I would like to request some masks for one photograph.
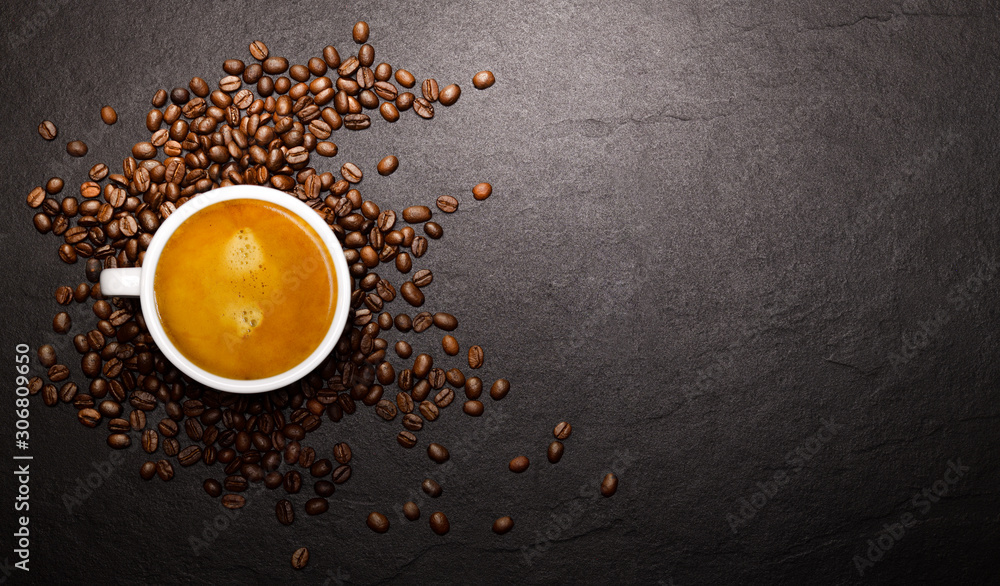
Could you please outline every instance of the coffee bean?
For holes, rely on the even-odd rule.
[[[202,456],[202,449],[196,445],[192,445],[185,448],[178,453],[178,458],[181,465],[186,467],[194,464],[201,460]]]
[[[377,512],[373,512],[368,515],[366,522],[367,526],[373,531],[377,533],[385,533],[389,528],[389,519],[384,515]]]
[[[71,402],[76,395],[78,390],[78,388],[76,384],[72,382],[67,382],[60,388],[59,392],[60,400],[65,403]],[[112,431],[118,431],[113,429],[112,429]]]
[[[509,393],[510,387],[510,383],[505,379],[498,379],[492,385],[489,393],[492,399],[497,400],[497,401],[502,399]]]
[[[411,305],[415,307],[420,307],[424,302],[424,295],[416,285],[411,281],[407,281],[400,286],[400,293],[404,299]]]
[[[434,402],[439,408],[445,408],[453,402],[454,398],[454,391],[446,388],[441,390],[435,395]]]
[[[174,469],[168,460],[159,460],[156,464],[156,474],[164,481],[170,481],[174,476]]]
[[[444,352],[450,356],[454,356],[458,354],[460,349],[457,339],[450,335],[445,335],[442,339],[442,345]]]
[[[496,534],[501,535],[505,534],[513,528],[514,522],[510,516],[504,516],[495,520],[493,524],[492,529]]]
[[[223,64],[223,69],[227,74],[232,75],[238,75],[242,74],[245,69],[245,65],[244,62],[238,59],[226,59]]]
[[[86,408],[78,411],[78,420],[84,425],[93,428],[100,424],[101,416],[99,412],[91,408]]]
[[[294,521],[294,509],[292,503],[286,499],[282,499],[277,502],[275,509],[277,520],[283,525],[291,525]]]
[[[232,492],[244,492],[249,486],[249,482],[245,477],[236,475],[231,475],[226,477],[223,484],[225,490]]]
[[[427,241],[424,237],[416,236],[413,241],[411,248],[411,251],[416,258],[420,258],[426,253],[427,249]]]
[[[410,431],[420,431],[423,427],[423,419],[418,415],[414,413],[407,413],[403,418],[402,423],[405,428]]]
[[[341,484],[345,482],[350,478],[352,469],[350,465],[341,465],[336,468],[331,475],[332,479],[335,484]]]
[[[350,445],[344,442],[341,442],[334,445],[334,457],[337,462],[341,464],[346,464],[350,462],[352,455]]]
[[[450,457],[448,450],[443,446],[437,443],[432,443],[428,445],[427,452],[429,457],[434,461],[439,464],[447,461]]]
[[[406,518],[411,521],[414,521],[420,518],[420,511],[418,505],[411,501],[409,501],[403,505],[403,513]]]
[[[384,176],[392,174],[398,167],[398,158],[392,155],[389,155],[380,160],[377,166],[378,173]]]
[[[364,21],[359,21],[353,26],[352,34],[354,41],[359,44],[366,43],[369,37],[370,29],[368,23]]]
[[[360,182],[363,176],[362,170],[353,163],[347,162],[341,168],[341,174],[346,181],[356,184]]]
[[[249,46],[249,50],[253,58],[259,61],[263,61],[268,58],[269,52],[267,46],[261,41],[253,41]]]
[[[386,399],[381,399],[376,406],[376,414],[380,417],[387,421],[389,421],[395,418],[397,411],[396,405],[392,402]]]
[[[440,103],[445,106],[451,106],[459,99],[461,92],[461,88],[456,84],[449,84],[440,90],[439,99]]]
[[[142,432],[141,441],[143,450],[149,453],[153,453],[157,450],[158,444],[158,435],[155,430],[149,429]]]
[[[430,401],[424,401],[419,404],[419,411],[422,417],[428,421],[435,421],[439,415],[439,411],[437,405]]]
[[[85,354],[81,360],[81,368],[84,374],[89,378],[95,378],[99,376],[101,372],[102,366],[101,356],[96,352],[90,351]]]
[[[423,481],[421,485],[422,491],[432,498],[436,498],[440,496],[443,492],[441,487],[439,483],[433,480],[428,478]]]
[[[290,494],[297,494],[301,489],[302,481],[301,474],[295,470],[291,470],[285,473],[283,484],[285,491]]]
[[[412,433],[408,431],[400,431],[397,436],[397,442],[403,447],[408,449],[412,448],[416,445],[417,441],[417,437]]]
[[[305,547],[300,547],[293,552],[291,559],[291,564],[294,569],[298,570],[303,568],[308,564],[309,556],[309,550]],[[290,524],[291,520],[289,523],[283,523],[286,524]]]
[[[459,203],[457,199],[449,195],[442,195],[437,198],[436,203],[438,209],[445,213],[453,213],[458,210]]]
[[[62,261],[68,264],[74,264],[77,260],[77,253],[74,247],[68,244],[63,244],[59,249],[59,256]]]
[[[370,125],[370,120],[369,115],[357,113],[351,113],[344,116],[344,126],[350,130],[360,130],[368,128]]]
[[[46,184],[45,189],[49,194],[54,195],[59,193],[63,188],[64,182],[61,178],[57,177],[53,177],[48,180]]]
[[[246,499],[242,495],[232,494],[227,494],[222,497],[221,502],[225,508],[233,510],[242,508],[246,503]]]
[[[423,98],[430,102],[438,101],[439,96],[438,82],[432,78],[424,80],[421,87]]]
[[[314,485],[314,491],[318,497],[328,498],[333,495],[335,491],[335,484],[326,480],[319,480]]]
[[[45,384],[41,390],[42,398],[45,405],[50,407],[58,404],[58,392],[55,386],[51,384]]]
[[[49,232],[53,226],[51,218],[46,213],[38,213],[33,218],[34,225],[37,231],[43,234]]]
[[[68,142],[66,148],[67,152],[70,156],[77,157],[82,157],[86,155],[88,151],[87,145],[83,141],[76,140]]]
[[[69,314],[65,312],[60,312],[53,318],[53,329],[56,333],[63,334],[67,333],[71,327],[71,320]]]
[[[547,453],[547,457],[550,462],[555,463],[559,462],[563,454],[564,450],[564,444],[558,441],[554,441],[548,446]]]
[[[476,200],[485,200],[491,195],[492,191],[492,187],[489,183],[480,183],[475,186],[472,191],[473,195]]]
[[[603,479],[600,486],[600,493],[605,497],[611,497],[617,492],[618,482],[617,476],[612,473],[608,473]]]
[[[440,512],[434,512],[430,517],[430,525],[432,530],[438,535],[445,535],[450,530],[450,524],[444,513]]]
[[[409,254],[404,252],[396,256],[395,263],[396,269],[405,274],[411,270],[412,266],[412,260]]]
[[[39,347],[37,352],[40,363],[46,367],[50,367],[56,364],[57,359],[54,347],[48,344]]]
[[[482,390],[482,380],[478,377],[469,377],[465,383],[465,395],[471,400],[477,399],[481,396]]]
[[[223,488],[220,482],[211,478],[205,480],[203,484],[203,488],[208,495],[214,498],[218,497],[222,494]]]
[[[428,237],[435,239],[440,239],[443,235],[443,227],[435,222],[428,222],[424,224],[424,230]]]
[[[509,468],[511,472],[517,473],[521,473],[525,471],[529,466],[529,461],[527,457],[523,456],[519,456],[512,459],[509,464]]]
[[[571,435],[572,431],[572,426],[567,422],[564,421],[557,424],[553,430],[553,434],[556,439],[563,440],[567,439]]]
[[[50,141],[56,138],[58,131],[54,123],[48,120],[43,120],[38,127],[38,133],[44,140]]]
[[[317,497],[308,500],[305,504],[304,510],[308,515],[313,516],[326,513],[329,507],[328,499]]]
[[[151,104],[155,107],[159,108],[165,106],[168,98],[168,92],[164,89],[160,89],[155,92],[153,97],[151,100]]]
[[[412,103],[412,108],[417,115],[425,119],[431,119],[434,115],[434,111],[433,107],[429,101],[422,97],[420,98],[415,98]]]
[[[483,363],[483,351],[481,347],[476,345],[469,348],[468,355],[468,363],[471,368],[476,369],[480,368]]]
[[[402,213],[402,216],[405,221],[411,224],[425,222],[431,218],[432,214],[430,208],[426,206],[411,206],[404,209]]]
[[[140,470],[140,477],[144,480],[150,480],[157,472],[157,468],[156,464],[150,461],[146,461],[141,465]]]
[[[473,78],[473,84],[476,89],[482,90],[490,87],[495,83],[495,79],[494,75],[491,71],[485,70],[475,74]]]
[[[474,417],[478,417],[482,415],[484,411],[484,407],[483,403],[477,400],[468,400],[463,405],[463,410],[466,414]]]
[[[27,203],[30,208],[37,208],[43,205],[46,199],[46,191],[41,187],[36,186],[31,191],[27,197]]]

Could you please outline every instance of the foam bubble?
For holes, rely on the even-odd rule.
[[[264,253],[260,242],[250,228],[242,228],[231,237],[224,248],[224,261],[231,270],[238,275],[248,276],[264,267]]]
[[[262,324],[264,318],[264,314],[262,309],[256,302],[239,300],[241,302],[234,303],[229,306],[224,313],[225,318],[231,322],[237,334],[241,338],[246,338],[250,336],[256,328]]]

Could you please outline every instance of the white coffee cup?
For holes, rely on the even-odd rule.
[[[212,388],[237,393],[258,393],[283,387],[304,377],[330,354],[341,335],[346,324],[350,308],[351,283],[347,263],[342,247],[325,221],[312,209],[294,197],[277,190],[260,186],[236,185],[214,189],[189,200],[168,217],[158,228],[147,247],[141,268],[106,269],[100,274],[101,293],[106,297],[139,297],[142,302],[142,310],[147,328],[158,348],[170,363],[195,380]],[[227,378],[208,372],[185,358],[169,339],[159,319],[154,292],[154,276],[163,248],[180,225],[193,215],[211,205],[234,199],[250,199],[264,201],[281,207],[301,218],[315,230],[325,245],[333,261],[337,283],[337,302],[333,319],[321,343],[308,357],[293,368],[277,375],[261,379],[245,380]]]

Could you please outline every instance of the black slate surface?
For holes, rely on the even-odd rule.
[[[3,266],[1,338],[9,365],[0,425],[4,532],[0,583],[589,583],[698,584],[997,583],[1000,516],[998,501],[998,297],[997,100],[1000,18],[997,2],[866,2],[377,2],[4,3],[0,42],[3,196],[9,208],[0,221]],[[362,191],[385,207],[400,207],[451,192],[463,202],[419,266],[435,270],[427,307],[458,315],[460,342],[485,346],[484,381],[507,376],[514,390],[477,421],[452,408],[420,438],[452,446],[454,466],[444,470],[395,444],[396,424],[382,423],[369,408],[318,431],[324,442],[348,440],[355,449],[354,475],[335,495],[330,513],[283,527],[274,521],[274,494],[259,496],[232,519],[200,489],[205,467],[181,469],[171,483],[139,480],[140,448],[112,455],[101,431],[80,427],[71,406],[31,402],[30,574],[13,569],[14,347],[53,342],[79,373],[69,337],[51,333],[55,286],[81,282],[84,266],[58,263],[56,238],[35,233],[24,196],[52,175],[62,176],[71,195],[94,162],[117,167],[131,144],[146,135],[142,120],[154,91],[202,76],[214,84],[227,57],[248,59],[247,44],[258,37],[293,62],[303,62],[327,44],[351,51],[350,27],[359,18],[370,22],[377,59],[463,87],[462,99],[427,123],[407,113],[397,125],[377,123],[365,133],[335,133],[341,151],[328,169],[350,160],[369,170],[386,153],[400,156],[400,170],[388,179],[369,174]],[[403,521],[398,511],[430,474],[445,488],[416,524]],[[565,418],[575,426],[560,465],[543,461],[553,424]],[[71,512],[63,501],[97,469],[112,470]],[[386,511],[393,528],[378,536],[363,525],[369,510]],[[439,538],[425,524],[433,509],[448,512],[453,530]],[[615,498],[596,497],[600,478],[614,468],[622,481]],[[484,93],[471,89],[471,74],[488,67],[498,83]],[[501,538],[488,531],[493,517],[513,515],[516,529]],[[34,130],[45,117],[59,125],[59,139],[46,144]],[[308,568],[295,573],[288,558],[302,544],[312,551]],[[483,179],[495,185],[492,199],[475,203],[468,190]],[[85,159],[69,159],[63,148],[74,137],[91,145]],[[530,470],[516,477],[505,463],[522,452],[533,458]],[[119,110],[119,124],[105,128],[97,114],[104,103]],[[407,336],[443,359],[435,335]],[[79,328],[90,310],[78,305],[72,312]],[[196,552],[189,538],[215,537]]]

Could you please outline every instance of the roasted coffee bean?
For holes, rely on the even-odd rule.
[[[70,329],[71,325],[71,320],[69,314],[65,312],[60,312],[53,318],[53,329],[56,333],[63,334],[67,333]]]
[[[249,50],[252,56],[255,59],[259,61],[263,61],[268,58],[269,52],[267,46],[261,41],[253,41],[249,46]]]
[[[346,181],[356,184],[361,181],[363,174],[361,169],[353,163],[347,162],[342,165],[341,170],[341,174]]]
[[[521,473],[525,471],[529,466],[529,461],[527,457],[523,456],[519,456],[512,459],[509,464],[509,468],[511,472],[517,473]]]
[[[141,438],[142,448],[148,453],[154,453],[157,449],[159,441],[157,431],[151,429],[143,431]]]
[[[425,119],[431,119],[434,115],[434,111],[433,107],[429,101],[422,97],[420,98],[415,98],[412,103],[413,111],[419,116]]]
[[[76,384],[72,382],[68,382],[63,384],[59,391],[60,400],[65,403],[71,402],[78,392],[78,388]]]
[[[454,399],[454,392],[450,389],[443,389],[435,395],[434,402],[439,408],[444,408],[451,404]]]
[[[149,480],[153,478],[153,476],[157,474],[157,468],[156,464],[150,461],[146,461],[141,465],[140,470],[140,477],[145,480]]]
[[[404,300],[406,300],[411,306],[418,307],[423,305],[425,299],[423,294],[417,286],[411,281],[407,281],[400,286],[400,293]]]
[[[55,139],[58,133],[57,127],[50,120],[43,120],[38,127],[38,133],[44,140],[50,141]]]
[[[411,247],[411,251],[414,257],[419,258],[423,256],[426,252],[427,248],[427,242],[425,238],[418,236],[416,236],[413,240]]]
[[[60,382],[68,378],[70,373],[69,368],[61,364],[56,364],[47,369],[47,376],[51,382]]]
[[[435,421],[439,415],[439,411],[437,405],[430,401],[424,401],[419,404],[419,412],[424,419],[428,421]]]
[[[283,525],[291,525],[294,521],[294,509],[292,503],[286,499],[282,499],[277,502],[275,509],[277,520]]]
[[[478,417],[482,415],[484,410],[484,406],[483,403],[477,400],[468,400],[463,405],[463,410],[468,416]]]
[[[433,275],[431,271],[426,269],[418,270],[413,276],[412,281],[417,287],[424,287],[430,284],[433,280]],[[447,316],[448,314],[441,314]],[[454,320],[453,316],[451,319]]]
[[[74,290],[67,286],[61,286],[56,289],[55,296],[57,303],[64,305],[68,305],[74,301]]]
[[[121,405],[117,402],[109,399],[101,402],[97,407],[99,412],[104,416],[110,418],[115,418],[121,415],[122,409]]]
[[[427,452],[429,457],[434,461],[439,464],[447,461],[450,457],[448,450],[443,446],[437,443],[432,443],[428,445]]]
[[[295,494],[300,491],[302,483],[301,474],[297,471],[291,470],[285,473],[283,484],[285,491],[291,494]]]
[[[58,404],[58,392],[55,386],[51,384],[45,384],[41,390],[42,398],[45,405],[50,407]]]
[[[554,441],[548,446],[547,453],[547,458],[551,463],[555,463],[559,462],[563,454],[564,450],[564,444],[558,441]]]
[[[222,485],[217,480],[209,478],[205,480],[203,484],[203,488],[208,495],[214,498],[221,496],[223,489]]]
[[[314,491],[316,495],[324,498],[328,498],[334,494],[335,490],[335,484],[326,480],[319,480],[314,485]]]
[[[461,92],[461,88],[456,84],[449,84],[440,90],[438,101],[445,106],[451,106],[459,99]]]
[[[442,195],[437,198],[436,203],[438,209],[445,213],[454,213],[459,208],[459,203],[457,199],[449,195]]]
[[[603,479],[600,486],[600,492],[603,497],[611,497],[616,493],[618,486],[618,477],[612,473],[608,473]]]
[[[298,570],[304,568],[308,564],[309,556],[309,550],[305,547],[300,547],[293,552],[291,559],[291,564],[294,569]],[[287,523],[282,524],[290,524],[291,520]],[[282,519],[279,515],[279,521]]]
[[[421,379],[426,377],[433,365],[433,359],[429,354],[421,353],[415,358],[412,372],[414,376]]]
[[[418,223],[425,222],[431,218],[432,214],[430,208],[426,206],[409,206],[402,211],[402,216],[405,221],[409,223]]]
[[[146,417],[145,412],[137,410],[133,410],[129,415],[129,419],[130,425],[133,430],[143,430],[146,425]]]
[[[410,271],[412,267],[412,259],[408,253],[403,252],[396,256],[395,261],[395,265],[397,269],[404,274]]]
[[[324,498],[317,497],[308,500],[305,504],[304,510],[308,515],[313,516],[325,513],[329,507],[329,502]]]
[[[428,237],[435,239],[440,239],[443,235],[443,229],[438,223],[434,222],[428,222],[424,224],[424,230]]]
[[[430,478],[423,480],[421,485],[421,489],[431,498],[436,498],[440,496],[443,492],[441,487],[439,483]]]
[[[350,130],[362,130],[368,128],[370,125],[370,120],[369,115],[357,113],[346,114],[343,119],[345,127]]]
[[[429,523],[432,530],[438,535],[445,535],[450,530],[450,524],[444,513],[440,512],[434,512],[430,517]]]
[[[78,411],[78,420],[84,425],[93,428],[100,424],[101,417],[100,413],[94,409],[89,408]]]
[[[423,421],[420,416],[413,413],[407,413],[403,418],[403,425],[407,430],[412,431],[420,431],[423,426]]]
[[[56,353],[54,347],[48,344],[39,347],[37,352],[40,363],[46,367],[50,367],[57,363]]]
[[[38,213],[33,218],[34,225],[37,231],[44,234],[52,230],[52,220],[46,213]]]
[[[95,378],[100,375],[102,368],[102,363],[100,355],[96,352],[91,352],[86,353],[81,360],[81,368],[84,374],[89,378]],[[88,341],[88,349],[90,345]]]
[[[429,102],[433,102],[438,100],[439,96],[439,89],[437,81],[433,78],[424,80],[421,86],[422,96]]]
[[[392,155],[389,155],[380,160],[377,166],[378,173],[384,176],[392,174],[398,167],[398,158]]]
[[[78,257],[77,252],[74,247],[68,244],[64,244],[60,246],[58,253],[60,258],[64,262],[68,264],[72,264],[76,262]]]
[[[442,347],[446,354],[450,356],[454,356],[458,354],[460,349],[457,339],[450,335],[445,335],[442,339]]]
[[[245,65],[243,61],[236,59],[226,59],[223,64],[223,69],[227,74],[232,75],[238,75],[242,74],[245,69]]]
[[[373,512],[368,515],[366,522],[367,526],[373,531],[377,533],[385,533],[389,528],[389,519],[384,515],[377,512]]]
[[[332,475],[332,479],[335,484],[341,484],[345,482],[350,478],[351,474],[351,465],[340,465],[333,471]]]
[[[397,341],[394,347],[396,353],[399,357],[404,359],[409,358],[412,354],[412,349],[411,345],[407,342],[401,340]]]
[[[168,437],[163,442],[163,450],[165,454],[170,457],[177,456],[180,451],[180,445],[178,440],[173,437]]]
[[[567,422],[564,421],[557,424],[554,429],[553,432],[554,437],[559,440],[564,440],[570,437],[572,430],[572,426]]]
[[[27,205],[33,209],[42,206],[46,199],[46,191],[41,187],[34,187],[27,197]]]
[[[315,461],[315,451],[312,447],[307,447],[302,449],[298,461],[300,467],[306,468],[310,468]]]
[[[68,143],[66,149],[68,154],[73,157],[82,157],[86,155],[88,151],[87,145],[83,141],[75,140]]]
[[[417,441],[416,436],[412,433],[408,431],[400,431],[397,436],[397,442],[403,447],[408,449],[412,448],[416,445]]]
[[[87,260],[86,265],[85,272],[87,280],[93,283],[98,283],[100,279],[100,274],[102,269],[102,265],[99,259],[95,258],[91,258]]]
[[[196,445],[192,445],[185,448],[178,453],[178,458],[182,466],[190,466],[201,460],[202,456],[202,449]]]
[[[311,476],[318,477],[325,476],[330,473],[333,468],[331,462],[327,459],[321,459],[314,462],[310,469]]]
[[[376,414],[380,417],[387,421],[394,419],[397,413],[396,405],[392,402],[386,399],[381,399],[376,406]]]
[[[458,326],[457,318],[448,313],[439,312],[434,314],[433,319],[433,323],[438,328],[447,331],[454,331]],[[419,271],[414,276],[414,283],[421,287],[425,286],[431,282],[431,276],[430,271],[426,271],[427,274],[421,275],[423,271]]]
[[[504,516],[495,520],[493,524],[492,529],[496,534],[501,535],[505,534],[512,529],[514,524],[512,518],[509,516]]]
[[[226,490],[232,492],[244,492],[249,486],[249,482],[243,476],[231,475],[226,477],[223,484]]]
[[[399,392],[396,397],[396,404],[399,410],[405,414],[409,414],[413,412],[414,408],[413,398],[407,392]],[[406,419],[404,416],[404,426],[406,423]]]
[[[510,383],[505,379],[498,379],[493,384],[489,392],[492,399],[497,401],[502,399],[509,393],[510,387]]]
[[[476,89],[482,90],[491,87],[495,82],[495,76],[491,71],[485,70],[475,74],[473,78],[473,84]]]
[[[476,200],[485,200],[491,195],[492,191],[492,187],[489,183],[480,183],[475,186],[472,191],[473,195]]]
[[[48,180],[45,187],[46,192],[52,195],[57,194],[61,191],[64,185],[64,181],[58,177],[53,177]]]
[[[411,501],[409,501],[403,505],[403,513],[406,518],[411,521],[417,520],[420,516],[420,512],[419,508],[417,504]]]
[[[468,363],[470,368],[477,369],[481,367],[483,363],[483,351],[481,347],[476,345],[469,348],[468,355]]]
[[[370,31],[368,23],[364,21],[359,21],[353,26],[352,34],[354,41],[359,44],[366,43],[369,37]]]
[[[107,437],[107,444],[114,449],[123,449],[129,447],[131,444],[131,440],[128,434],[122,433],[113,433]]]
[[[221,502],[224,507],[228,509],[239,509],[246,505],[246,499],[242,495],[232,494],[227,494],[222,497]]]
[[[339,443],[335,444],[333,451],[335,460],[341,464],[346,464],[350,462],[352,455],[350,445],[344,442]]]

